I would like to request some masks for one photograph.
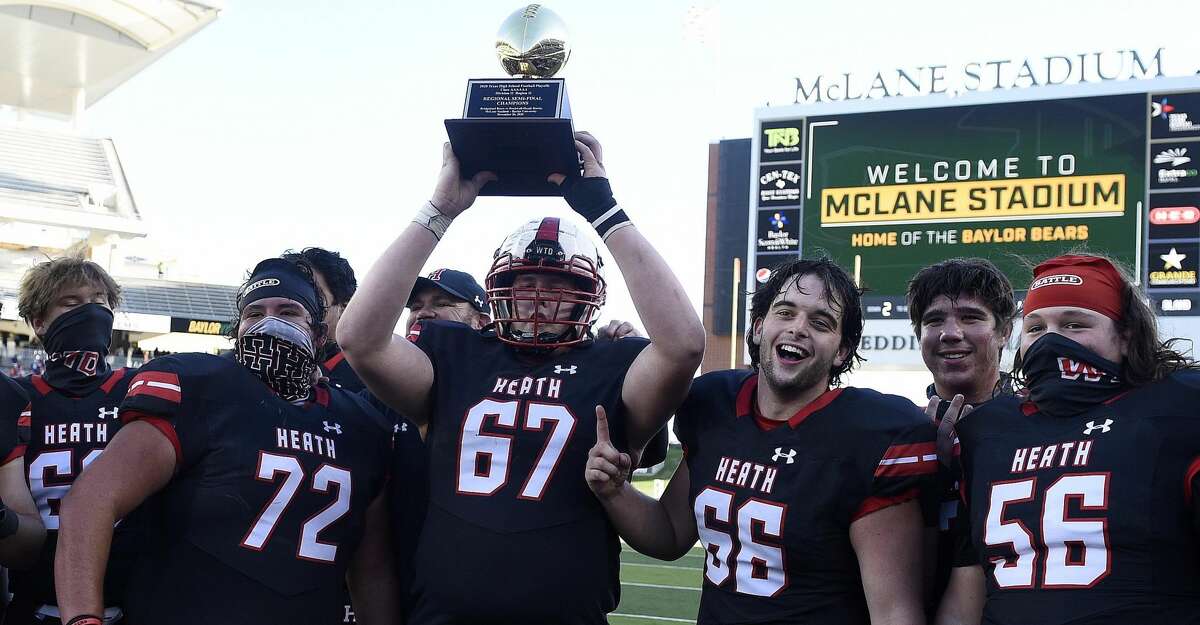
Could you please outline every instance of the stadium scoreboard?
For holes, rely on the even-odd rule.
[[[765,283],[772,267],[798,256],[828,255],[853,274],[866,291],[867,318],[907,318],[904,295],[908,281],[920,268],[950,257],[986,257],[1004,270],[1018,289],[1030,280],[1030,264],[1067,251],[1102,252],[1120,261],[1150,293],[1159,314],[1200,314],[1200,99],[1200,79],[1186,78],[979,93],[958,98],[930,97],[759,109],[752,158],[747,285]]]

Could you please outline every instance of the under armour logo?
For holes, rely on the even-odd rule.
[[[572,365],[569,367],[563,367],[557,364],[554,368],[554,372],[557,374],[568,373],[566,374],[574,375],[577,371],[577,365]]]
[[[782,447],[776,447],[774,455],[772,457],[772,461],[778,461],[782,458],[786,459],[787,464],[794,464],[794,459],[797,453],[794,449],[789,449],[785,454]]]
[[[323,421],[324,429],[325,432],[334,432],[339,435],[343,433],[340,424],[335,423],[331,425],[328,421]]]
[[[118,419],[119,407],[110,407],[112,408],[98,407],[98,419],[102,420],[107,419]]]
[[[1084,431],[1084,435],[1089,435],[1096,430],[1101,430],[1101,433],[1106,433],[1110,431],[1114,420],[1110,418],[1105,420],[1103,424],[1096,424],[1095,421],[1090,421],[1086,424],[1087,426]]]

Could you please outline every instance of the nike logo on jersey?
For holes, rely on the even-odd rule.
[[[725,457],[721,457],[716,472],[715,481],[735,486],[748,488],[757,490],[765,494],[771,494],[777,474],[776,468],[752,462]]]
[[[534,378],[526,376],[522,378],[510,378],[498,377],[492,392],[494,394],[513,396],[529,396],[529,395],[551,399],[558,399],[561,393],[563,381],[558,378],[544,377]]]
[[[781,458],[786,459],[787,464],[794,464],[794,459],[797,453],[794,449],[789,449],[786,454],[783,452],[782,447],[776,447],[774,455],[772,457],[772,461],[778,462]]]
[[[343,433],[340,424],[336,423],[331,424],[327,421],[323,421],[324,432],[334,432],[339,435]]]
[[[1070,441],[1054,445],[1020,448],[1015,451],[1010,471],[1015,474],[1043,469],[1061,467],[1086,467],[1089,459],[1092,440],[1084,441]]]
[[[63,423],[61,424],[53,424],[44,426],[44,445],[59,445],[75,443],[107,443],[107,423]]]
[[[292,429],[284,428],[276,428],[276,443],[278,448],[283,449],[313,453],[318,454],[336,460],[336,448],[333,440],[326,437]]]
[[[1094,430],[1099,430],[1103,433],[1108,433],[1111,429],[1112,424],[1115,422],[1110,418],[1101,423],[1096,425],[1095,421],[1090,421],[1087,423],[1083,433],[1085,435],[1091,435]]]

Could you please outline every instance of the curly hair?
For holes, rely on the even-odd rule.
[[[841,364],[833,367],[830,372],[830,383],[835,386],[841,384],[841,376],[849,372],[858,363],[864,361],[859,351],[864,325],[861,297],[863,290],[855,285],[852,278],[839,266],[826,256],[815,259],[797,259],[774,268],[767,282],[751,294],[750,327],[763,320],[775,299],[791,285],[808,275],[816,276],[824,284],[824,296],[833,308],[840,313],[841,347],[848,349],[848,356]],[[753,332],[747,332],[745,340],[750,353],[751,368],[758,370],[760,345],[754,341]]]
[[[319,272],[328,286],[334,301],[326,303],[328,306],[345,305],[356,292],[357,284],[355,273],[349,262],[338,253],[317,247],[308,247],[298,252],[288,250],[280,257],[293,262],[304,260],[312,270]]]

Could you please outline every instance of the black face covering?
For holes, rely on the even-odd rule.
[[[1043,414],[1058,417],[1067,417],[1079,414],[1118,395],[1126,389],[1120,378],[1120,365],[1105,359],[1074,341],[1056,333],[1048,333],[1034,342],[1023,356],[1021,369],[1030,392],[1029,398]]]
[[[236,356],[237,360],[249,369],[281,398],[290,402],[297,402],[308,398],[313,382],[313,374],[317,368],[311,337],[304,329],[288,321],[274,317],[265,317],[245,332],[238,342]]]
[[[41,340],[48,354],[44,378],[50,386],[74,396],[86,396],[102,383],[110,369],[106,359],[111,341],[114,318],[112,311],[100,304],[88,303],[77,307],[61,315],[51,323]]]

